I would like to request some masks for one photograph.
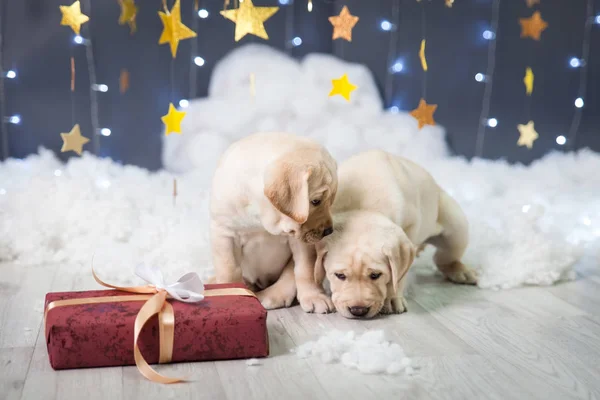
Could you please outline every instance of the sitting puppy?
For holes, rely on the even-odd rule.
[[[315,243],[333,232],[332,219],[330,209],[337,191],[337,166],[334,160],[324,148],[312,140],[283,133],[261,133],[249,136],[231,145],[221,158],[213,179],[210,203],[210,228],[212,253],[216,283],[244,282],[253,290],[266,308],[272,309],[291,305],[297,294],[298,300],[303,309],[308,312],[325,313],[334,310],[331,300],[314,281]]]
[[[330,282],[333,302],[338,312],[349,318],[370,318],[380,313],[401,313],[407,310],[403,295],[404,277],[414,259],[417,248],[421,249],[428,243],[438,248],[433,259],[440,271],[450,280],[457,283],[475,284],[477,279],[474,272],[463,265],[460,260],[467,246],[468,238],[468,222],[457,203],[437,185],[433,178],[422,168],[407,160],[382,151],[369,151],[354,156],[340,165],[338,177],[339,189],[333,208],[336,232],[316,245],[318,255],[315,267],[315,280],[322,284],[325,274]]]

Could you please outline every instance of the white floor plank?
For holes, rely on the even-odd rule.
[[[0,349],[0,379],[0,399],[5,400],[15,400],[21,398],[22,392],[30,362],[32,356],[33,348],[7,348],[5,349]]]

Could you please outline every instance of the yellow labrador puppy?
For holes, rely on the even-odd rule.
[[[431,244],[438,248],[433,259],[440,271],[450,280],[457,283],[476,284],[477,275],[460,262],[468,243],[468,224],[465,216],[456,202],[438,186],[432,177],[422,168],[410,161],[382,151],[369,151],[354,156],[340,165],[338,177],[339,188],[333,208],[336,231],[317,245],[318,258],[315,267],[315,280],[320,284],[326,275],[330,283],[333,302],[338,312],[349,318],[370,318],[380,313],[401,313],[407,310],[403,296],[404,276],[414,259],[417,248],[421,250],[426,244]]]
[[[333,232],[332,218],[330,209],[337,191],[337,165],[329,153],[320,145],[312,140],[285,133],[260,133],[246,137],[231,145],[222,156],[213,179],[210,203],[210,226],[212,254],[217,283],[244,282],[255,291],[264,306],[269,309],[290,306],[297,295],[301,307],[308,312],[326,313],[334,309],[331,301],[314,279],[315,243]]]

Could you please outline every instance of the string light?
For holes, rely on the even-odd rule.
[[[400,110],[398,106],[393,106],[389,108],[389,111],[394,114],[399,113]]]
[[[189,101],[186,99],[181,99],[179,102],[179,106],[182,108],[187,108],[189,105]]]
[[[584,105],[584,100],[580,97],[576,99],[574,103],[576,108],[582,108]]]
[[[6,78],[11,79],[15,79],[17,75],[15,70],[8,70],[5,75]]]
[[[290,2],[290,0],[279,0],[279,4],[282,5],[288,5]]]
[[[7,121],[8,122],[12,124],[17,125],[21,123],[21,119],[20,115],[12,115],[6,119]]]
[[[204,19],[208,18],[209,14],[209,12],[205,9],[201,9],[199,10],[198,11],[198,16],[203,19]]]
[[[481,73],[477,73],[475,76],[475,80],[478,82],[484,82],[486,80],[486,76],[485,75]]]
[[[108,128],[102,128],[100,131],[101,135],[105,136],[107,137],[111,135],[111,130]]]
[[[108,90],[108,86],[104,84],[94,84],[91,86],[92,90],[102,92],[107,92]]]
[[[600,15],[597,15],[594,20],[595,23],[599,25],[600,25]]]
[[[302,39],[299,37],[294,37],[292,40],[292,44],[296,47],[301,45],[302,43]]]
[[[579,60],[581,59],[574,57],[570,59],[569,63],[571,67],[576,68],[581,67],[583,64],[583,60]]]
[[[495,35],[496,36],[494,32],[490,30],[485,30],[482,35],[484,39],[488,40],[492,40],[495,39]]]
[[[403,71],[404,67],[403,63],[399,61],[398,61],[394,63],[391,68],[392,73],[398,73]]]
[[[308,0],[307,8],[308,12],[312,12],[313,8],[313,5],[312,0]]]
[[[387,20],[383,20],[380,24],[380,28],[384,31],[389,31],[393,30],[394,26],[392,23]]]
[[[198,66],[203,66],[205,64],[205,60],[201,57],[198,56],[194,58],[194,63]]]
[[[498,123],[498,120],[495,118],[489,118],[487,121],[487,126],[493,128],[497,127]]]
[[[73,40],[75,44],[79,44],[80,45],[86,43],[86,39],[84,39],[81,35],[78,35],[74,36]]]
[[[564,145],[566,142],[566,137],[562,135],[561,135],[556,138],[556,143],[560,145]]]

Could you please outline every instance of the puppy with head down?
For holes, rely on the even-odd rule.
[[[216,283],[244,282],[255,291],[265,308],[277,308],[291,305],[296,295],[304,311],[324,313],[334,310],[331,300],[313,280],[313,268],[316,256],[314,244],[333,232],[331,209],[337,190],[337,165],[328,152],[321,146],[312,140],[285,133],[259,133],[247,137],[231,145],[221,158],[213,179],[210,203],[210,222],[211,244]]]
[[[476,284],[477,275],[460,261],[468,244],[468,224],[464,214],[456,202],[440,188],[431,176],[422,168],[410,161],[382,151],[369,151],[354,156],[340,165],[338,176],[339,189],[333,208],[336,229],[334,233],[317,244],[317,260],[315,264],[315,280],[320,284],[326,275],[330,283],[333,302],[337,311],[348,318],[370,318],[380,313],[401,313],[406,311],[406,303],[403,296],[405,276],[415,257],[417,251],[430,244],[438,248],[433,258],[439,270],[450,280],[457,283]]]

